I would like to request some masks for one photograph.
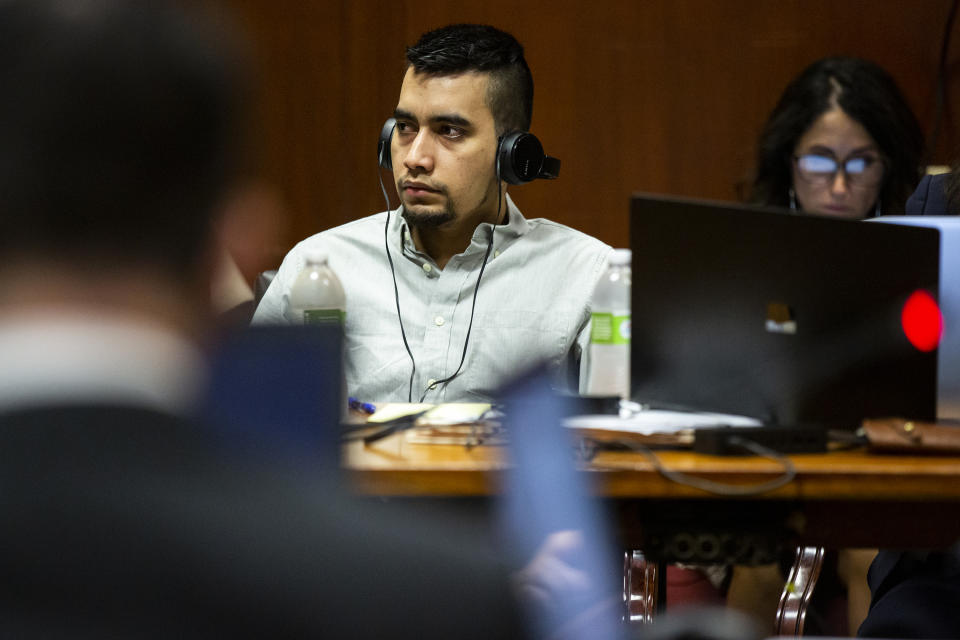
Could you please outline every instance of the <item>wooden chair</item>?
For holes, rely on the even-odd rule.
[[[799,547],[778,604],[775,621],[775,635],[798,637],[803,635],[804,626],[816,583],[823,565],[825,551],[823,547]],[[656,615],[662,613],[665,603],[665,569],[662,565],[647,560],[639,550],[624,552],[624,589],[625,621],[632,623],[650,623]]]
[[[639,550],[629,550],[624,553],[624,597],[625,609],[624,620],[629,623],[650,623],[655,615],[662,612],[664,603],[661,597],[661,589],[665,589],[665,570],[659,563],[648,561]]]
[[[805,622],[816,583],[822,569],[825,550],[821,547],[799,547],[782,593],[776,614],[775,627],[776,635],[802,637]]]

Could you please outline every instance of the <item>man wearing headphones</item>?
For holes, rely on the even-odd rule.
[[[508,378],[543,361],[553,366],[563,384],[574,387],[590,313],[589,300],[612,249],[594,238],[546,219],[525,219],[506,192],[506,185],[557,176],[560,161],[544,155],[539,141],[528,132],[532,114],[533,81],[520,44],[510,35],[487,25],[452,25],[426,33],[407,52],[408,63],[394,117],[385,124],[379,150],[380,165],[392,169],[401,208],[361,219],[307,238],[289,253],[254,315],[254,323],[303,322],[290,314],[289,296],[292,283],[303,266],[305,250],[323,250],[344,286],[347,295],[345,365],[349,394],[368,401],[486,401]]]

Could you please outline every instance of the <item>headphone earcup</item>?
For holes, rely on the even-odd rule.
[[[378,162],[380,167],[385,169],[392,170],[391,145],[392,135],[396,125],[396,119],[391,117],[386,120],[381,130],[378,145]]]
[[[545,155],[541,142],[530,132],[513,131],[504,135],[499,142],[497,156],[497,170],[498,178],[505,181],[509,184],[518,185],[532,181],[538,177],[544,162]]]

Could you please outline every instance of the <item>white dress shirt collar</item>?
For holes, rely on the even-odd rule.
[[[0,318],[0,412],[55,404],[98,403],[133,405],[179,414],[191,412],[194,408],[205,379],[203,359],[195,347],[176,334],[157,325],[129,318],[64,310],[60,316],[49,313]]]
[[[508,193],[505,198],[507,210],[504,214],[505,224],[497,225],[490,223],[482,223],[478,225],[473,234],[471,243],[463,253],[464,257],[475,254],[481,256],[485,253],[490,237],[491,227],[498,238],[503,238],[497,242],[501,253],[514,240],[522,236],[529,231],[530,225],[516,206]],[[391,244],[395,243],[401,245],[404,256],[417,256],[427,259],[426,255],[416,249],[409,231],[409,226],[402,215],[403,211],[402,206],[391,212],[390,233],[395,239]]]

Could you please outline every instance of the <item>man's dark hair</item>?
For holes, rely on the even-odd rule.
[[[200,263],[210,236],[215,206],[232,177],[236,154],[241,82],[232,47],[203,22],[159,2],[128,2],[119,0],[0,0],[0,192],[0,262],[56,260],[66,265],[113,267],[142,265],[178,278],[187,278]]]
[[[523,47],[512,35],[487,25],[459,24],[444,27],[425,33],[416,44],[408,48],[406,54],[407,61],[417,73],[441,76],[452,75],[472,71],[490,73],[490,78],[486,99],[494,119],[498,136],[514,130],[528,131],[531,123],[533,103],[533,78],[524,57]]]
[[[792,182],[792,158],[797,142],[821,115],[837,105],[851,118],[861,124],[877,144],[886,162],[886,171],[880,193],[883,213],[902,213],[906,200],[920,179],[924,145],[922,129],[892,77],[878,65],[861,59],[846,57],[833,57],[819,60],[808,67],[788,85],[765,125],[760,139],[751,200],[758,203],[787,206]]]

